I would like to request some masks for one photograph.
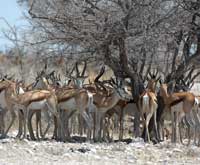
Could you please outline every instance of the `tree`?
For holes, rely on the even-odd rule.
[[[198,64],[200,47],[199,28],[199,18],[200,14],[199,8],[200,4],[199,0],[194,1],[184,0],[130,0],[63,0],[19,0],[19,3],[26,6],[29,14],[27,17],[33,27],[31,33],[38,37],[34,44],[46,44],[53,49],[57,45],[62,45],[63,48],[76,47],[73,51],[80,58],[83,52],[87,54],[84,58],[88,58],[88,52],[94,58],[103,61],[107,65],[112,68],[116,76],[123,78],[130,78],[134,100],[137,104],[139,96],[144,90],[144,85],[148,72],[152,69],[158,68],[166,82],[173,81],[174,87],[177,85],[191,86],[189,82],[199,75],[199,73],[195,74]],[[68,54],[68,49],[64,49],[63,54]]]

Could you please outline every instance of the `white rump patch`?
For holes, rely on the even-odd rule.
[[[148,105],[149,103],[149,95],[148,97],[147,92],[143,97],[143,103],[144,105]]]
[[[22,87],[19,87],[19,94],[21,94],[25,93],[25,92]]]
[[[198,105],[199,105],[199,101],[198,98],[195,97],[195,103],[193,104]]]

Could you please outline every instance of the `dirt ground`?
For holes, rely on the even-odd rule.
[[[200,160],[200,148],[193,145],[190,145],[189,147],[178,144],[171,144],[171,142],[167,141],[155,145],[149,144],[144,143],[142,139],[133,139],[131,143],[127,144],[122,142],[112,143],[68,143],[58,142],[51,140],[43,141],[39,141],[19,140],[12,138],[9,138],[0,140],[0,165],[10,165],[14,164],[25,165],[37,165],[64,165],[68,164],[73,165],[112,165],[139,164],[145,165],[152,164],[162,164],[160,165],[175,164],[181,165],[190,164],[199,164]]]

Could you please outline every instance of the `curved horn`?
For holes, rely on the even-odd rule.
[[[9,77],[7,77],[7,79],[12,80],[13,79],[15,75],[14,74]]]
[[[151,79],[153,77],[153,73],[152,75],[150,70],[149,73],[148,73]]]
[[[45,63],[44,70],[47,70],[47,60]]]
[[[156,80],[156,82],[161,79],[161,76],[159,76]]]
[[[86,70],[87,64],[86,60],[85,62],[84,60],[84,66],[83,70],[81,74],[81,76],[84,76]]]
[[[162,84],[163,84],[163,80],[161,79],[159,79],[159,83]]]
[[[99,73],[95,79],[94,82],[99,82],[100,77],[104,74],[105,70],[105,66],[102,66],[102,67]]]
[[[116,83],[113,78],[112,76],[111,78],[111,83],[116,84]]]
[[[66,70],[66,76],[71,76],[71,75],[73,72],[75,68],[75,64],[70,72],[67,71],[67,67]]]
[[[76,75],[77,77],[81,75],[80,74],[78,67],[78,62],[76,62],[75,65],[76,71]]]
[[[154,75],[155,75],[155,79],[158,75],[158,68],[157,68]]]

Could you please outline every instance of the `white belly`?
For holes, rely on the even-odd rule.
[[[28,109],[43,109],[46,105],[46,101],[47,103],[46,99],[45,99],[41,101],[33,102],[30,104],[29,103]]]
[[[172,111],[177,112],[179,112],[183,110],[183,102],[181,102],[171,107]]]
[[[6,108],[7,106],[5,99],[5,91],[2,91],[0,94],[0,105],[2,108]]]
[[[64,102],[59,103],[59,108],[62,109],[72,110],[76,110],[77,106],[76,107],[76,102],[74,98],[72,98]]]

